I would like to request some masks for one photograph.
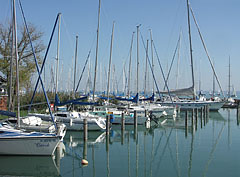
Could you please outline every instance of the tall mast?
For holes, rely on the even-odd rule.
[[[99,34],[100,17],[100,10],[101,4],[101,0],[99,0],[98,16],[98,20],[97,33],[97,37],[96,52],[95,67],[94,78],[93,93],[93,102],[95,101],[95,97],[94,99],[95,95],[96,80],[97,71],[97,67],[98,55],[98,48]]]
[[[132,50],[133,41],[134,33],[136,32],[133,32],[131,41],[130,52],[129,66],[128,81],[128,94],[127,92],[128,98],[130,98],[130,88],[131,74],[131,64]]]
[[[111,39],[110,52],[109,65],[108,74],[108,78],[107,93],[107,101],[109,104],[109,94],[110,80],[111,65],[112,55],[112,50],[113,42],[114,32],[114,28],[115,22],[113,22],[112,32]]]
[[[17,125],[20,129],[20,104],[19,89],[19,75],[18,60],[18,54],[17,39],[17,31],[16,16],[15,1],[16,0],[13,0],[13,18],[14,30],[15,42],[14,40],[15,50],[16,66],[16,88],[17,104]]]
[[[178,54],[177,64],[177,68],[176,81],[176,89],[178,89],[178,85],[179,71],[179,67],[180,57],[180,53],[181,41],[181,37],[182,33],[181,35],[182,32],[180,32],[179,41]]]
[[[55,96],[57,94],[58,90],[58,77],[59,63],[59,56],[60,42],[60,29],[61,17],[61,13],[59,13],[58,29],[58,36],[57,51],[57,59],[56,57],[57,62],[56,69],[56,83]]]
[[[213,71],[213,91],[212,95],[214,98],[215,92],[215,76]],[[214,66],[214,63],[213,64]]]
[[[74,77],[73,90],[73,96],[75,99],[76,95],[75,89],[76,75],[76,71],[77,59],[77,55],[78,41],[78,36],[76,36],[76,44],[75,55],[75,59],[74,72]]]
[[[194,90],[193,97],[194,101],[196,99],[195,92],[194,76],[193,60],[192,49],[191,33],[190,22],[190,13],[189,4],[189,0],[187,0],[187,6],[188,22],[188,27],[189,39],[189,43],[190,55],[191,63],[192,79],[192,84],[193,84],[192,86]]]
[[[138,95],[139,89],[139,27],[142,25],[138,25],[137,28],[137,78],[136,76],[137,82],[137,91],[136,91]],[[138,104],[138,99],[137,102]]]
[[[152,71],[154,74],[154,63],[153,50],[153,42],[152,35],[152,31],[150,28],[150,35],[151,45],[151,49],[152,63]],[[155,88],[154,80],[153,78],[153,84],[152,82],[153,90],[153,94],[155,91],[154,86]]]
[[[13,94],[12,90],[13,74],[13,67],[14,51],[14,28],[13,30],[14,26],[14,12],[13,7],[14,5],[12,1],[12,8],[11,6],[12,12],[12,44],[11,53],[10,68],[10,82],[9,86],[10,84],[9,89],[9,111],[12,111],[13,107],[12,102],[12,92]]]
[[[230,91],[231,87],[231,83],[230,79],[231,75],[230,64],[230,55],[229,58],[229,77],[228,90],[228,98],[232,97],[231,96]]]
[[[147,67],[148,59],[148,44],[149,40],[147,40],[146,49],[146,62],[145,66],[146,64],[145,69],[145,73],[144,86],[144,96],[146,96],[146,92],[147,88],[146,90],[147,84],[147,71],[148,65]]]

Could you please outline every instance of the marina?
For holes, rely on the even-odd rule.
[[[0,9],[0,176],[67,176],[119,177],[125,176],[132,177],[181,176],[196,177],[200,176],[207,177],[239,176],[240,154],[238,156],[240,123],[240,95],[238,83],[238,55],[232,46],[238,46],[239,41],[234,33],[233,24],[238,20],[233,20],[235,7],[239,7],[240,2],[231,2],[228,8],[224,3],[213,0],[212,4],[205,0],[201,2],[190,0],[156,1],[146,2],[141,0],[137,3],[130,1],[113,2],[109,0],[81,1],[66,2],[54,0],[47,2],[27,2],[20,0],[4,0]],[[225,65],[228,61],[228,71]],[[216,24],[220,20],[222,24]]]
[[[11,174],[17,176],[25,176],[29,174],[36,176],[40,175],[45,176],[80,176],[158,176],[160,172],[162,176],[228,176],[235,176],[239,173],[238,162],[240,162],[240,156],[238,155],[238,149],[239,145],[238,141],[239,121],[236,116],[236,110],[221,109],[219,112],[210,112],[208,117],[202,124],[199,117],[197,127],[191,125],[191,117],[189,116],[188,132],[186,134],[185,125],[185,115],[184,113],[174,121],[169,120],[164,124],[149,128],[138,126],[138,131],[134,133],[134,126],[128,125],[122,133],[120,126],[113,126],[108,138],[105,133],[97,132],[88,132],[88,140],[84,142],[82,132],[68,131],[63,141],[64,149],[60,158],[56,156],[53,158],[58,158],[58,163],[56,163],[56,159],[52,161],[49,157],[38,159],[41,157],[31,158],[31,167],[27,169],[22,165],[18,165],[17,162],[29,157],[1,157],[2,164],[0,171],[1,175]],[[88,162],[87,166],[81,165],[83,156]],[[16,164],[15,172],[6,164]],[[49,163],[43,163],[46,159]],[[50,164],[54,165],[53,169]]]

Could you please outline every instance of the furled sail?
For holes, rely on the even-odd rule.
[[[162,91],[159,93],[164,94],[168,94],[170,93],[171,95],[182,96],[191,96],[195,95],[195,91],[193,86],[192,86],[188,88],[178,89],[168,91],[170,92],[166,91]]]

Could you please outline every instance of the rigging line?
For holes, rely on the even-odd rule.
[[[69,36],[71,36],[67,27],[67,23],[65,21],[63,16],[61,16],[62,22],[67,35],[68,41],[69,41],[71,50],[74,51],[73,43],[74,43],[71,37]]]
[[[87,64],[90,57],[90,54],[93,47],[94,42],[95,44],[96,35],[97,37],[96,33],[94,36],[95,36],[91,44],[91,45],[86,61],[85,59],[85,63],[81,74],[76,88],[75,90],[75,94],[77,91],[82,78],[84,72]]]
[[[210,57],[206,46],[201,33],[200,30],[200,29],[197,23],[195,16],[191,7],[190,8],[191,12],[196,26],[198,30],[199,35],[203,46],[209,61],[212,69],[214,73],[214,75],[220,88],[221,92],[223,96],[224,98],[225,96],[221,86],[220,82],[217,76],[216,72],[214,68],[213,63]]]
[[[153,42],[153,46],[158,60],[159,66],[161,70],[164,81],[168,91],[168,93],[170,97],[170,99],[173,105],[174,105],[171,94],[170,95],[170,91],[166,80],[164,74],[160,61],[157,51],[155,45],[154,40]]]
[[[89,52],[86,60],[81,74],[76,88],[75,91],[75,95],[77,91],[82,78],[84,72],[87,64],[90,56],[91,50]]]
[[[208,171],[208,168],[211,162],[213,157],[213,153],[214,153],[218,143],[219,143],[219,140],[224,129],[225,125],[226,124],[223,124],[218,136],[216,141],[213,147],[213,148],[210,153],[209,159],[206,165],[205,170],[203,174],[203,176],[206,176],[206,172]]]
[[[59,17],[60,13],[56,16],[58,17],[56,18],[54,26],[52,32],[49,42],[49,44],[48,44],[46,52],[44,58],[40,72],[40,76],[39,74],[35,87],[32,98],[31,99],[30,105],[28,111],[32,110],[31,109],[31,105],[33,102],[34,97],[36,93],[37,88],[39,83],[41,73],[42,73],[44,66],[45,63],[47,58],[48,53],[52,40],[55,30]]]
[[[172,40],[174,29],[176,29],[177,22],[180,22],[181,19],[182,22],[184,18],[180,19],[179,21],[179,17],[183,17],[183,15],[179,13],[181,12],[182,14],[183,12],[182,10],[180,11],[181,8],[180,8],[183,2],[184,1],[179,1],[179,2],[178,6],[176,6],[177,8],[175,12],[176,12],[173,22],[174,23],[168,26],[171,26],[171,29],[169,35],[170,33],[170,39],[168,40],[167,47],[165,50],[166,50],[165,53],[168,53],[169,48],[170,44],[171,39]]]
[[[149,58],[148,54],[146,54],[149,65],[150,68],[152,73],[155,84],[159,95],[160,99],[162,98],[160,94],[160,90],[159,90],[155,76],[153,72],[153,71],[150,59]],[[140,32],[141,37],[143,45],[143,46],[146,52],[146,47],[144,41],[141,31]]]
[[[157,173],[155,174],[158,174],[158,170],[160,169],[160,165],[162,161],[164,155],[168,144],[170,139],[171,133],[172,135],[173,128],[174,127],[172,127],[166,141],[166,143],[163,149],[162,154],[160,158],[159,162],[157,166]],[[165,131],[167,130],[165,129],[164,129]]]
[[[179,39],[178,39],[176,47],[174,53],[171,63],[167,76],[166,81],[167,84],[169,77],[173,64],[177,51],[178,48],[180,43],[180,37],[179,35]],[[166,85],[165,83],[163,90],[165,90],[166,86]]]
[[[28,28],[24,14],[21,2],[21,0],[19,0],[20,10],[21,8],[22,15],[26,29],[28,36],[31,46],[35,62],[37,70],[40,80],[41,84],[44,94],[46,100],[48,105],[50,115],[54,125],[56,131],[57,129],[58,131],[58,128],[54,120],[54,118],[52,114],[51,107],[50,109],[50,104],[46,93],[45,90],[43,82],[41,78],[41,74],[39,70],[39,67],[35,53],[31,39],[31,38]]]
[[[180,176],[178,172],[179,170],[178,171],[177,166],[174,162],[174,160],[172,150],[168,142],[167,144],[171,158],[173,165],[175,168],[175,169],[177,176]],[[167,138],[168,138],[165,130],[164,133],[166,137]],[[177,164],[177,161],[176,162]]]

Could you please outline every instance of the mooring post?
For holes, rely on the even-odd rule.
[[[186,109],[185,116],[185,137],[187,137],[188,129],[188,111]]]
[[[208,123],[209,119],[209,111],[210,109],[208,104],[207,106],[207,115],[206,120],[207,118],[206,122]]]
[[[206,116],[207,112],[206,109],[206,105],[204,105],[204,127],[206,124],[206,120],[207,114]]]
[[[144,113],[145,111],[145,117],[148,117],[148,110],[145,109]]]
[[[84,120],[84,141],[87,141],[88,139],[88,125],[86,117]]]
[[[107,114],[106,119],[106,134],[109,134],[110,124],[110,116],[111,115]]]
[[[191,119],[192,127],[194,126],[194,107],[192,110],[192,115]]]
[[[121,122],[121,130],[124,131],[125,129],[125,119],[124,112],[122,112],[121,119],[122,117]]]
[[[122,117],[121,122],[121,143],[123,146],[124,142],[124,135],[125,125],[125,121],[124,112],[122,112],[121,119]]]
[[[200,115],[201,123],[201,127],[202,129],[202,125],[203,113],[203,107],[201,107],[201,117]]]
[[[197,131],[198,118],[198,108],[196,108],[195,111],[196,111],[195,116],[195,128]]]
[[[84,120],[84,138],[83,136],[84,140],[83,155],[83,159],[87,159],[87,148],[88,134],[88,125],[86,117]]]
[[[134,110],[134,126],[136,129],[137,125],[137,112],[138,111]]]
[[[239,101],[237,101],[237,124],[239,127]]]
[[[134,110],[134,139],[137,140],[137,112],[138,111]]]

